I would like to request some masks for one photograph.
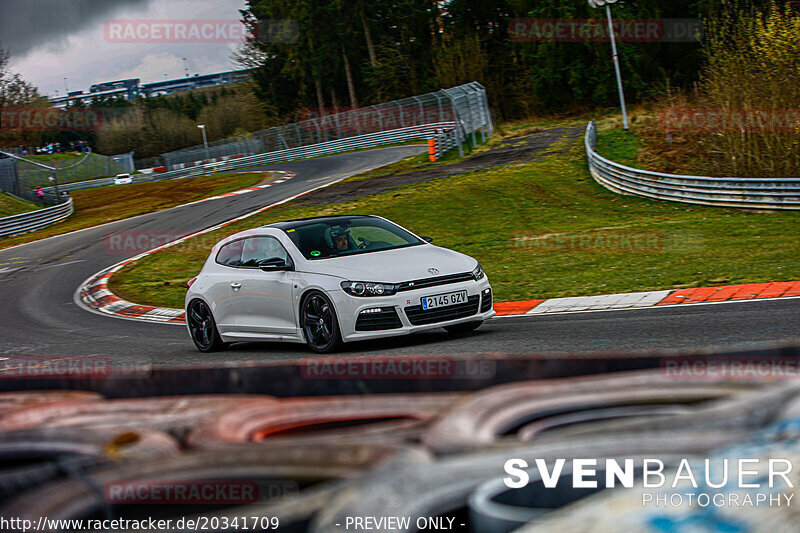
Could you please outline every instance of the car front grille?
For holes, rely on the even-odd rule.
[[[380,311],[366,312],[361,312],[358,316],[355,327],[356,331],[375,331],[401,328],[402,324],[398,315],[394,307],[383,307]]]
[[[468,296],[468,301],[464,303],[445,307],[427,310],[423,310],[421,305],[412,306],[408,306],[404,308],[405,313],[412,325],[422,325],[448,321],[460,318],[471,316],[477,313],[479,302],[479,295]]]
[[[483,291],[480,310],[481,314],[491,310],[493,302],[493,297],[491,289],[488,288]]]
[[[397,289],[398,292],[403,291],[413,290],[461,282],[474,280],[474,278],[470,272],[456,274],[415,280],[399,283]]]

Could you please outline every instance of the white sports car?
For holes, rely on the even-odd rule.
[[[466,255],[430,244],[432,239],[418,236],[384,218],[373,216],[333,216],[275,223],[230,236],[215,245],[198,276],[189,281],[185,304],[189,332],[197,348],[203,352],[219,350],[229,343],[241,341],[270,341],[305,342],[316,353],[329,353],[345,342],[398,335],[441,327],[453,332],[468,332],[493,316],[492,293],[487,277],[476,260]]]

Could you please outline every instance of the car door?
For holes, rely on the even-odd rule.
[[[236,330],[236,319],[233,298],[234,292],[231,284],[235,287],[239,277],[243,240],[239,239],[228,243],[220,248],[215,258],[215,263],[209,268],[203,281],[206,286],[203,291],[212,311],[220,333],[225,334]]]
[[[294,335],[297,331],[295,306],[293,300],[293,284],[295,275],[295,271],[262,271],[257,265],[264,260],[276,258],[283,259],[288,265],[293,265],[292,259],[286,250],[276,238],[269,236],[257,236],[244,239],[238,282],[242,285],[234,293],[233,300],[236,316],[236,326],[238,331],[245,333],[280,335]]]

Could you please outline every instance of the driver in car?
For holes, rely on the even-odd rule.
[[[342,251],[346,251],[350,249],[349,232],[349,228],[337,228],[331,231],[331,236],[334,246],[335,251],[339,252]]]

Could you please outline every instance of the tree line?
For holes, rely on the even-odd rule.
[[[238,51],[238,62],[254,70],[257,95],[279,116],[291,115],[305,108],[356,107],[427,92],[477,80],[487,88],[493,108],[501,119],[514,119],[536,113],[555,112],[615,104],[616,90],[608,42],[565,42],[525,39],[516,34],[512,23],[519,19],[567,20],[594,19],[603,24],[604,10],[592,9],[585,0],[248,0],[246,9],[242,11],[243,21],[252,28],[253,39]],[[704,55],[701,42],[644,42],[619,42],[619,55],[627,94],[632,102],[648,96],[654,89],[668,82],[673,87],[689,87],[698,81]],[[618,19],[713,19],[727,0],[672,0],[663,3],[650,0],[624,0],[613,5],[613,15]],[[768,4],[773,0],[739,1],[741,9]],[[281,24],[292,24],[292,31],[281,31]]]

